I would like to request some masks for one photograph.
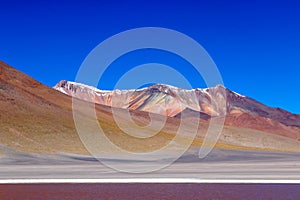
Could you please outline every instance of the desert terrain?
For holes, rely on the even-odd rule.
[[[217,86],[209,90],[199,90],[199,106],[189,106],[185,101],[179,109],[178,105],[188,92],[180,92],[180,96],[175,94],[178,89],[153,86],[148,90],[140,90],[134,98],[128,94],[123,99],[132,99],[126,105],[95,102],[95,99],[87,99],[82,89],[79,97],[65,91],[70,91],[70,82],[59,82],[60,90],[48,87],[0,61],[0,175],[0,179],[19,178],[176,178],[211,179],[299,179],[300,165],[299,116],[280,109],[270,108],[252,99],[232,92],[223,87]],[[165,155],[137,160],[112,151],[101,141],[96,141],[101,147],[91,155],[89,147],[82,143],[82,139],[74,122],[72,108],[72,103],[75,97],[79,111],[95,108],[96,118],[93,119],[84,112],[76,112],[81,119],[84,135],[97,135],[98,127],[94,125],[95,120],[102,129],[108,139],[118,147],[131,153],[148,153],[162,148],[170,143],[174,144]],[[99,161],[103,160],[132,169],[139,169],[154,164],[167,162],[176,156],[181,144],[185,143],[191,141],[191,145],[183,155],[171,165],[167,164],[163,169],[149,173],[129,174],[116,171],[104,165]],[[200,159],[198,154],[211,120],[219,117],[224,119],[225,123],[214,149],[206,158]],[[218,95],[218,90],[224,91],[227,96],[228,105],[224,111],[213,98]],[[155,135],[151,135],[152,127],[148,123],[157,124],[163,119],[166,121],[162,129]],[[187,118],[187,125],[183,131],[183,135],[176,137],[183,114]],[[134,123],[145,128],[141,130],[128,126],[128,111]],[[123,124],[132,134],[125,133],[115,121],[115,115],[120,119],[119,123]],[[195,123],[198,124],[196,138],[189,138],[193,133]],[[164,108],[157,111],[157,105],[163,102]],[[172,105],[165,105],[167,100]]]

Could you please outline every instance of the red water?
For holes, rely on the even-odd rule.
[[[265,200],[274,199],[280,199],[284,200],[293,199],[300,199],[300,185],[266,184],[104,184],[34,184],[0,185],[0,199],[28,199],[32,200],[39,199],[80,199],[84,200],[103,199],[128,199],[132,200],[137,199],[182,199],[180,200],[187,199],[228,199],[232,200],[237,199],[246,199],[257,200],[261,199]]]

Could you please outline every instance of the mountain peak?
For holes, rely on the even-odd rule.
[[[79,83],[62,80],[54,88],[62,93],[88,101],[103,105],[112,106],[112,99],[114,99],[113,107],[126,108],[124,109],[138,110],[155,113],[172,117],[179,114],[179,113],[188,108],[197,112],[202,112],[210,116],[224,116],[231,113],[250,113],[256,116],[268,118],[275,120],[286,125],[295,126],[300,127],[300,115],[293,115],[288,112],[283,112],[283,110],[272,108],[264,105],[252,99],[230,90],[219,84],[214,87],[206,88],[203,89],[199,88],[189,90],[175,87],[170,85],[158,83],[145,88],[128,90],[115,90],[111,91],[103,90],[94,87]],[[224,99],[226,102],[224,105]]]
[[[162,84],[158,83],[160,84],[155,84],[147,88],[144,88],[150,90],[152,92],[162,92],[166,94],[168,94],[172,92],[174,91],[172,90],[178,90],[179,88],[166,84]]]
[[[227,89],[221,84],[218,84],[214,87],[217,88]]]
[[[130,121],[123,109],[129,110],[134,120],[143,125],[147,125],[149,120],[149,113],[155,113],[151,119],[155,122],[162,119],[160,115],[172,117],[167,119],[162,134],[158,137],[151,137],[148,143],[130,142],[130,152],[134,147],[138,152],[144,148],[148,153],[150,146],[169,143],[170,134],[176,135],[177,127],[180,127],[182,116],[192,123],[200,120],[199,136],[207,130],[208,124],[213,117],[225,116],[225,126],[219,141],[225,144],[257,148],[272,148],[282,150],[299,150],[300,126],[300,115],[293,115],[281,109],[273,109],[247,97],[241,98],[229,90],[221,90],[222,85],[204,89],[199,88],[190,90],[179,88],[164,84],[157,84],[137,90],[123,90],[105,91],[86,85],[65,80],[60,81],[54,88],[61,92],[57,92],[26,75],[0,62],[0,132],[3,139],[1,144],[20,151],[37,152],[67,152],[74,153],[87,152],[78,136],[73,119],[72,97],[74,97],[105,106],[96,105],[97,118],[106,124],[105,129],[117,144],[128,144],[123,142],[131,140],[131,136],[127,139],[114,120],[114,114],[121,116],[125,125]],[[79,111],[91,105],[81,101]],[[107,106],[120,108],[115,113]],[[84,126],[89,130],[95,131],[88,123]],[[187,128],[185,132],[188,138],[191,129]],[[78,112],[83,117],[87,117],[84,112]],[[227,97],[225,107],[224,102],[223,97]],[[153,151],[156,149],[161,146],[154,146]],[[161,140],[167,134],[166,140]],[[89,119],[82,122],[90,122]],[[156,91],[150,93],[151,89]]]

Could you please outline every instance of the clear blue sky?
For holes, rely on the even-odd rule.
[[[295,1],[279,0],[262,1],[226,1],[220,0],[194,1],[167,1],[156,0],[150,1],[63,1],[31,1],[0,0],[0,59],[47,85],[52,86],[61,79],[74,80],[77,71],[87,54],[97,45],[108,37],[125,30],[133,28],[151,26],[170,28],[186,34],[198,41],[208,52],[214,60],[222,75],[225,86],[232,90],[251,97],[270,106],[283,108],[295,113],[300,113],[300,72],[300,4]],[[195,79],[194,86],[205,87],[202,82]],[[110,83],[106,82],[104,89],[110,89]],[[157,58],[165,59],[157,54]],[[112,78],[117,78],[111,73]]]

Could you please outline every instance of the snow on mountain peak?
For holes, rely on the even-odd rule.
[[[68,95],[88,101],[104,105],[129,109],[136,109],[144,111],[157,113],[163,115],[174,116],[181,112],[187,108],[197,111],[203,111],[212,116],[224,114],[227,109],[221,108],[218,104],[222,99],[226,99],[226,96],[220,99],[220,95],[226,95],[225,93],[221,94],[221,91],[225,91],[223,86],[217,86],[212,88],[200,89],[200,88],[188,90],[165,84],[155,84],[145,88],[126,90],[111,90],[113,91],[101,90],[94,87],[79,83],[62,80],[53,88]]]
[[[62,80],[53,88],[67,95],[91,102],[104,105],[132,110],[139,110],[173,117],[181,113],[183,110],[188,109],[198,112],[204,113],[211,117],[216,116],[223,116],[229,113],[250,113],[256,116],[264,117],[276,120],[286,125],[300,127],[299,117],[288,112],[280,112],[280,110],[266,106],[250,98],[227,89],[223,85],[218,85],[214,87],[206,88],[198,88],[188,90],[165,84],[155,84],[145,88],[126,90],[113,90],[111,91],[98,89],[98,88],[79,83]],[[288,121],[285,119],[291,119]]]

